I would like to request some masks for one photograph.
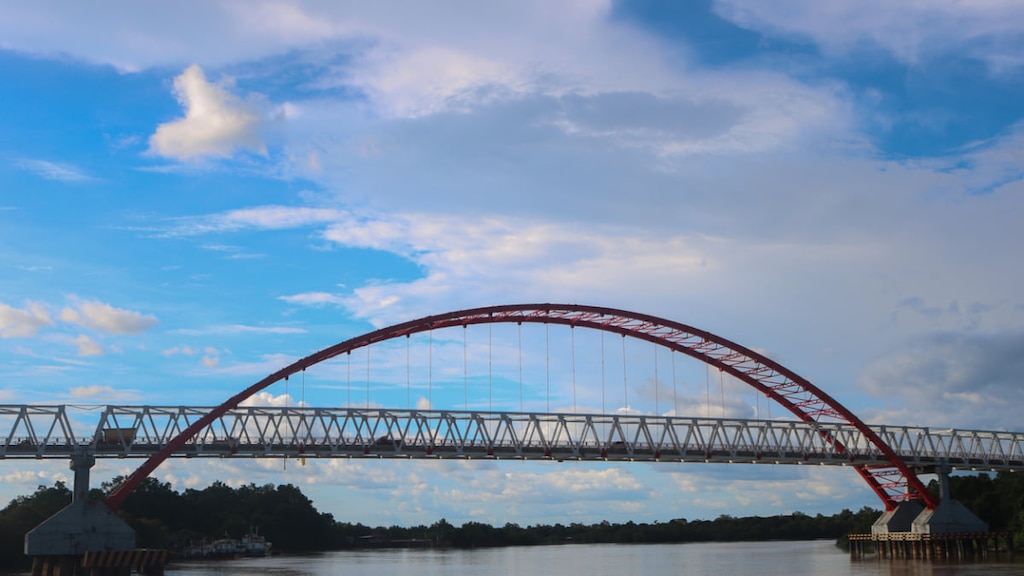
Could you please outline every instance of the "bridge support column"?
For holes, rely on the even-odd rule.
[[[925,509],[921,503],[915,500],[909,500],[900,503],[895,509],[884,513],[873,523],[871,531],[872,534],[889,534],[896,533],[911,532],[913,523]]]
[[[893,510],[885,512],[872,526],[871,535],[850,535],[851,544],[867,539],[874,541],[879,558],[903,556],[917,558],[983,558],[987,556],[989,539],[995,539],[997,547],[999,534],[989,533],[987,525],[963,505],[951,497],[948,466],[940,465],[935,472],[939,475],[940,493],[939,506],[929,510],[916,500],[903,501]],[[862,549],[851,546],[851,556],[861,557]],[[1012,553],[1012,539],[1008,543],[1008,550]]]
[[[70,468],[75,472],[73,502],[25,535],[24,553],[37,559],[44,558],[53,559],[53,563],[60,564],[68,557],[82,557],[86,552],[133,550],[135,545],[134,531],[101,501],[88,500],[89,486],[89,469],[95,464],[95,457],[89,448],[83,447],[72,456]]]
[[[940,489],[940,504],[933,510],[923,510],[913,522],[911,531],[920,534],[979,533],[988,532],[988,525],[980,519],[961,503],[952,497],[949,480],[950,466],[943,464],[936,467],[935,472],[938,476]]]

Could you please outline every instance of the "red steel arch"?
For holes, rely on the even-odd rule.
[[[439,314],[386,327],[339,343],[303,358],[246,388],[195,422],[170,441],[162,450],[148,459],[106,498],[105,503],[116,511],[128,495],[165,460],[181,448],[193,437],[225,413],[259,391],[321,362],[379,342],[441,328],[494,323],[546,323],[589,328],[645,340],[695,358],[719,369],[746,383],[784,407],[801,420],[807,422],[840,422],[856,427],[892,464],[883,468],[874,468],[850,462],[884,503],[887,511],[894,509],[901,501],[920,498],[930,510],[939,503],[898,454],[862,421],[840,403],[799,375],[763,355],[714,334],[676,322],[648,315],[611,308],[569,304],[518,304],[476,308]]]

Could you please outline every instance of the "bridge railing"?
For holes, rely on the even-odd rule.
[[[847,465],[886,465],[883,455],[853,426],[836,423],[613,414],[560,414],[511,412],[397,410],[365,408],[241,407],[212,422],[174,455],[180,457],[315,457],[488,458],[744,462]],[[89,447],[98,457],[147,458],[210,410],[204,407],[109,406],[89,412],[65,406],[0,406],[0,432],[8,431],[0,448],[0,458],[65,458],[80,446]],[[955,468],[1024,469],[1024,433],[944,429],[903,426],[874,426],[873,430],[912,466],[932,466],[944,462]]]

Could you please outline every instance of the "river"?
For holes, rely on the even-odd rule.
[[[168,567],[167,576],[381,576],[483,575],[492,576],[629,576],[633,575],[654,576],[743,576],[991,576],[1024,575],[1024,562],[1012,563],[1005,559],[980,562],[962,562],[911,560],[879,560],[874,558],[852,561],[848,554],[836,548],[833,541],[804,542],[704,543],[654,545],[573,545],[499,548],[468,550],[404,549],[344,551],[311,556],[288,556],[208,562],[177,563]]]

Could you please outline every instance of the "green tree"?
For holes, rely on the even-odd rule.
[[[26,567],[30,562],[23,552],[23,545],[25,534],[72,502],[72,493],[63,482],[57,481],[52,489],[40,485],[33,495],[16,497],[0,513],[0,569],[14,569]]]

